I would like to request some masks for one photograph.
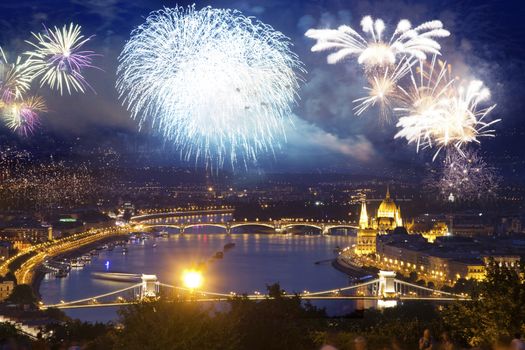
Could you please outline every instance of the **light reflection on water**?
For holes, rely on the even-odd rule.
[[[354,244],[354,236],[324,236],[249,234],[235,234],[228,236],[224,234],[203,233],[206,229],[201,228],[199,233],[190,233],[183,235],[172,235],[168,238],[154,238],[129,244],[128,254],[122,254],[122,247],[115,247],[114,251],[101,250],[99,256],[93,257],[93,262],[82,269],[72,269],[68,277],[59,279],[49,276],[42,281],[40,292],[45,303],[57,303],[61,300],[74,300],[104,293],[123,288],[132,284],[92,278],[91,273],[95,271],[101,271],[156,274],[161,282],[174,285],[180,285],[180,277],[183,269],[205,262],[204,281],[203,290],[221,292],[253,293],[255,291],[265,292],[267,284],[279,282],[282,288],[289,292],[315,291],[336,288],[348,285],[348,277],[333,268],[330,263],[313,264],[317,261],[334,258],[334,247],[343,247]],[[116,319],[116,308],[66,310],[68,315],[86,320],[108,321]],[[330,314],[341,314],[351,312],[355,305],[351,302],[317,302],[321,306],[326,306]],[[225,252],[223,259],[211,259],[214,253],[222,249],[225,243],[234,242],[237,246]],[[109,268],[105,267],[109,260]]]

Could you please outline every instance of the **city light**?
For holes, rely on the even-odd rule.
[[[190,289],[197,289],[201,287],[203,283],[203,277],[201,272],[197,270],[193,269],[186,269],[188,270],[184,270],[182,277],[183,282],[184,286]]]

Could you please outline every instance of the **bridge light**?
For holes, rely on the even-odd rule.
[[[186,270],[183,272],[182,279],[185,286],[190,289],[196,289],[202,286],[203,282],[203,277],[201,272],[197,270],[191,269],[190,270]]]

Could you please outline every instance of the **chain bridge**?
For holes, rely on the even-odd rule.
[[[175,300],[191,302],[202,302],[225,301],[237,296],[244,297],[251,300],[262,300],[270,297],[259,293],[249,294],[225,293],[192,289],[163,283],[159,281],[156,275],[137,275],[141,282],[121,289],[76,300],[64,301],[54,304],[41,304],[40,309],[54,308],[65,309],[103,307],[127,305],[162,298],[166,300]],[[376,278],[366,282],[334,289],[311,292],[306,291],[295,294],[286,294],[282,297],[295,297],[296,295],[305,300],[377,300],[379,306],[386,307],[395,305],[398,301],[417,300],[428,300],[442,302],[461,300],[469,300],[466,296],[446,292],[421,286],[397,279],[394,271],[380,271]]]

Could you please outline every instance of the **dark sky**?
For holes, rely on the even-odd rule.
[[[483,141],[481,148],[486,159],[500,168],[505,175],[524,174],[525,144],[525,124],[522,120],[525,109],[525,32],[523,22],[525,10],[520,1],[388,1],[329,0],[321,1],[279,0],[263,1],[259,0],[223,1],[197,1],[196,8],[207,6],[238,9],[246,15],[254,16],[290,37],[297,53],[308,71],[300,93],[301,100],[295,110],[294,129],[288,132],[288,141],[274,157],[261,157],[260,169],[268,171],[350,171],[387,173],[392,170],[422,167],[431,160],[432,152],[417,152],[401,140],[393,140],[394,125],[379,123],[375,112],[358,117],[354,116],[351,100],[362,95],[365,82],[352,60],[335,66],[326,64],[326,54],[310,52],[312,41],[304,37],[304,32],[311,27],[335,27],[341,24],[358,26],[361,17],[368,14],[385,19],[388,24],[393,25],[403,17],[415,23],[439,18],[453,34],[442,41],[442,53],[459,74],[483,80],[492,92],[492,100],[498,105],[494,115],[503,119],[497,126],[497,138]],[[87,72],[86,77],[97,92],[62,96],[45,88],[38,92],[46,97],[51,111],[44,116],[41,129],[28,141],[13,135],[6,129],[0,130],[2,143],[16,143],[35,151],[52,153],[58,143],[72,143],[81,148],[108,146],[130,150],[150,145],[154,148],[160,144],[167,163],[180,164],[178,153],[146,130],[139,131],[137,124],[120,105],[114,86],[117,57],[132,29],[142,23],[149,12],[164,7],[190,4],[185,2],[147,0],[32,0],[1,0],[0,5],[0,45],[13,57],[28,48],[23,41],[29,38],[31,31],[38,32],[43,26],[61,26],[72,21],[83,26],[83,33],[95,35],[88,47],[101,54],[95,62],[102,69]]]

